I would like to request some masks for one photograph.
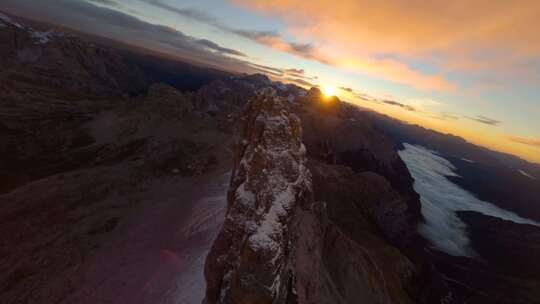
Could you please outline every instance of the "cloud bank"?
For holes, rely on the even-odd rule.
[[[415,146],[405,143],[404,149],[398,152],[409,170],[414,180],[413,188],[421,196],[422,213],[427,222],[419,224],[418,231],[430,241],[435,248],[454,256],[476,256],[475,252],[471,245],[466,231],[467,225],[456,215],[456,211],[473,211],[511,221],[520,224],[528,224],[540,226],[538,222],[524,218],[512,212],[500,208],[487,201],[483,201],[450,181],[446,176],[456,176],[455,167],[447,160],[433,152],[420,146]]]

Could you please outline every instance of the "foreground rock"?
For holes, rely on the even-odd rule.
[[[299,219],[301,210],[311,210],[313,203],[311,188],[311,178],[306,166],[305,148],[301,142],[301,128],[298,118],[288,112],[281,101],[273,96],[274,90],[262,91],[259,96],[246,106],[240,142],[228,196],[229,205],[225,222],[208,258],[205,273],[208,285],[205,303],[272,303],[279,302],[284,303],[295,296],[296,275],[294,270],[297,241],[294,227]]]

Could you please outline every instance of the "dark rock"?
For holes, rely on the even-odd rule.
[[[301,141],[301,129],[299,120],[295,115],[288,112],[283,102],[275,97],[275,91],[269,89],[261,92],[258,97],[245,107],[241,129],[241,140],[236,149],[235,163],[228,195],[228,208],[225,222],[206,261],[205,274],[207,282],[206,303],[284,303],[292,297],[297,297],[294,293],[296,281],[294,271],[296,250],[294,224],[297,220],[299,210],[309,210],[312,204],[311,179],[306,166],[305,149]]]
[[[380,175],[390,183],[385,188],[393,187],[400,194],[399,198],[376,205],[379,210],[374,212],[376,221],[380,228],[391,241],[402,248],[409,247],[417,241],[416,226],[421,219],[419,196],[412,187],[413,180],[406,167],[394,148],[393,142],[383,135],[373,130],[369,122],[363,120],[346,103],[336,100],[329,102],[325,100],[317,89],[312,89],[306,96],[301,98],[303,106],[293,108],[301,120],[304,131],[303,138],[309,157],[330,164],[336,164],[348,167],[357,173],[368,172],[373,172]]]

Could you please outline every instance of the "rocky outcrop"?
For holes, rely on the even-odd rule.
[[[397,197],[383,177],[357,175],[349,168],[308,161],[302,139],[301,122],[290,110],[287,100],[275,96],[275,90],[262,90],[256,98],[247,105],[242,116],[241,139],[236,152],[236,159],[229,191],[227,217],[206,262],[205,273],[207,288],[205,303],[389,303],[412,303],[406,289],[413,275],[413,265],[396,249],[377,236],[377,228],[365,217],[370,205]]]
[[[296,237],[294,227],[299,215],[300,210],[310,210],[313,205],[310,174],[306,166],[305,149],[301,141],[301,127],[298,118],[286,110],[284,103],[275,97],[275,91],[271,89],[260,92],[257,98],[248,104],[244,112],[240,141],[228,195],[228,207],[225,223],[207,259],[205,270],[207,289],[205,303],[285,303],[292,300],[296,295],[295,288]]]
[[[415,293],[414,283],[416,275],[414,266],[398,249],[392,246],[382,236],[372,214],[373,206],[389,204],[399,198],[399,194],[392,189],[387,181],[380,175],[370,172],[359,174],[347,167],[336,165],[330,165],[310,159],[308,166],[311,172],[315,200],[325,202],[326,219],[322,258],[328,278],[322,286],[327,286],[328,292],[320,294],[320,299],[314,303],[412,303],[411,294]]]

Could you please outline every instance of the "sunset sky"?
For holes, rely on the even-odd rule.
[[[2,0],[0,10],[65,25],[214,66],[242,72],[265,72],[275,79],[297,83],[306,87],[317,85],[323,88],[334,87],[340,98],[413,123],[461,136],[472,142],[516,155],[540,163],[540,1],[469,1],[461,0],[451,1],[283,0],[143,0]]]

